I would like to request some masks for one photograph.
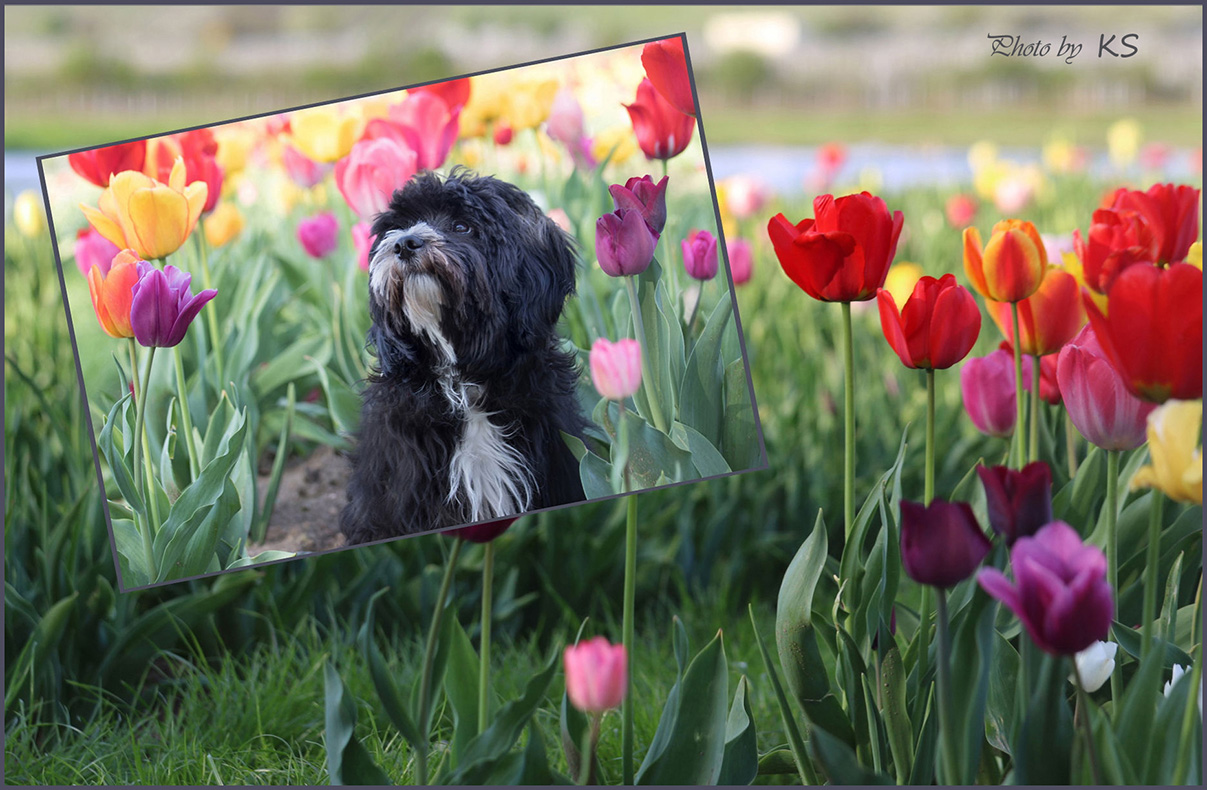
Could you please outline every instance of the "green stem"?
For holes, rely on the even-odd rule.
[[[1084,688],[1079,669],[1075,657],[1069,656],[1073,669],[1073,674],[1076,679],[1076,692],[1078,697],[1079,717],[1084,727],[1084,732],[1094,783],[1101,786],[1103,782],[1102,774],[1095,746],[1092,725],[1089,714],[1089,702],[1088,695]]]
[[[1157,592],[1160,585],[1159,572],[1160,544],[1164,499],[1163,494],[1158,490],[1153,489],[1148,534],[1148,541],[1144,579],[1144,592],[1143,596],[1141,662],[1145,661],[1152,649],[1153,630],[1157,606]]]
[[[431,691],[431,681],[434,668],[434,660],[438,638],[444,615],[445,604],[463,541],[459,539],[455,539],[447,561],[426,642],[420,681],[418,712],[418,724],[424,736],[417,754],[417,774],[418,784],[426,785],[428,781],[427,768],[427,758],[430,734],[428,721]]]
[[[494,569],[494,541],[485,543],[482,577],[482,597],[480,663],[478,709],[478,729],[479,735],[486,730],[489,711],[489,701],[493,598],[492,592]]]
[[[223,391],[225,384],[224,364],[220,339],[217,315],[214,307],[208,305],[209,309],[202,308],[206,316],[206,324],[209,332],[218,380],[217,392]],[[199,258],[201,266],[204,289],[212,289],[212,279],[208,262],[208,247],[203,233],[196,234],[198,239]]]
[[[1028,462],[1038,461],[1039,449],[1040,389],[1041,379],[1041,366],[1040,357],[1032,356],[1032,369],[1033,377],[1031,398],[1030,431],[1029,451]]]
[[[175,369],[178,389],[178,399],[181,411],[181,425],[185,438],[185,444],[188,454],[191,479],[196,480],[199,475],[199,459],[194,442],[190,411],[188,403],[188,396],[180,346],[174,348]]]
[[[934,497],[935,479],[935,370],[927,369],[927,413],[925,459],[924,505],[929,506]],[[929,663],[930,638],[929,625],[931,614],[931,587],[923,585],[921,594],[919,636],[920,640],[917,669],[917,676],[920,688],[925,688],[923,684]]]
[[[142,535],[145,556],[151,581],[156,579],[157,571],[153,549],[153,532],[158,529],[159,521],[153,488],[153,479],[149,465],[146,470],[148,476],[146,482],[142,484],[139,470],[143,463],[143,447],[146,442],[145,427],[145,414],[149,381],[155,350],[153,346],[148,348],[147,363],[137,390],[143,396],[137,398],[134,444],[134,475],[140,489],[139,493],[149,514],[143,526]]]
[[[1191,753],[1191,744],[1195,718],[1202,698],[1198,692],[1202,678],[1203,664],[1203,657],[1201,649],[1194,660],[1182,723],[1177,758],[1172,779],[1175,784],[1185,784],[1189,782],[1188,772]],[[1200,582],[1196,597],[1194,610],[1196,619],[1201,609],[1202,580],[1200,576]],[[1192,626],[1192,644],[1201,644],[1201,637],[1197,638],[1196,629]]]
[[[692,331],[702,301],[705,282],[701,281],[698,289],[696,298],[686,326],[687,333],[690,339]]]
[[[590,714],[590,723],[588,729],[584,734],[584,742],[582,746],[582,761],[577,781],[577,785],[595,785],[594,767],[600,728],[600,721],[603,714],[597,712]]]
[[[1012,343],[1016,386],[1016,422],[1013,436],[1012,451],[1016,460],[1017,468],[1024,466],[1026,452],[1023,444],[1024,440],[1025,423],[1021,353],[1019,345],[1019,320],[1018,303],[1011,303],[1013,335],[1014,342]]]
[[[854,434],[855,430],[854,403],[854,372],[851,306],[850,302],[842,302],[842,338],[844,358],[844,533],[846,541],[851,541],[855,511],[854,500],[855,454]]]
[[[622,638],[630,668],[628,679],[629,687],[626,692],[622,708],[622,767],[623,783],[631,786],[634,782],[634,715],[635,701],[631,695],[634,661],[634,619],[637,542],[637,500],[635,495],[630,495],[628,501],[626,528],[624,581],[622,625]]]
[[[1107,489],[1104,515],[1106,524],[1106,550],[1108,583],[1117,601],[1119,596],[1118,575],[1118,538],[1117,534],[1118,486],[1120,452],[1116,450],[1107,450]],[[1112,718],[1116,722],[1122,707],[1122,685],[1121,672],[1112,672],[1110,678],[1113,707]]]
[[[939,651],[937,672],[941,751],[942,757],[941,762],[945,775],[941,782],[950,785],[965,784],[963,777],[959,776],[954,745],[957,734],[954,730],[955,722],[953,718],[951,680],[950,676],[951,646],[946,596],[946,590],[936,589],[937,595],[938,643]]]
[[[1064,419],[1066,438],[1066,457],[1069,475],[1070,480],[1074,478],[1078,469],[1078,462],[1076,442],[1077,437],[1077,433],[1068,412],[1066,410]]]
[[[657,389],[654,385],[649,362],[648,344],[640,308],[635,276],[625,276],[624,280],[630,299],[635,331],[641,352],[642,386],[645,390],[651,413],[656,429],[665,434],[669,432],[662,412]]]

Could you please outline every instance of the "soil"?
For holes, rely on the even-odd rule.
[[[346,541],[339,529],[339,514],[346,501],[346,486],[351,470],[348,459],[328,447],[322,447],[306,458],[288,462],[283,474],[264,543],[249,547],[250,556],[269,550],[300,552],[321,552],[343,547]],[[260,475],[259,490],[266,490],[268,483],[268,475]]]

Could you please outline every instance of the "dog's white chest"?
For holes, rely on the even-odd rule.
[[[527,510],[532,500],[533,486],[532,473],[521,454],[508,443],[508,430],[494,423],[489,412],[482,410],[477,402],[477,389],[474,385],[448,384],[446,394],[463,415],[463,429],[450,463],[449,502],[460,499],[466,503],[472,522],[517,514]]]

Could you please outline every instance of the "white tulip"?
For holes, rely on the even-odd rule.
[[[1078,674],[1086,692],[1094,692],[1105,684],[1116,666],[1115,657],[1118,647],[1116,643],[1097,641],[1075,655],[1075,660]],[[1071,683],[1077,684],[1077,676],[1070,675],[1069,679]]]
[[[1175,664],[1172,669],[1172,675],[1171,680],[1165,683],[1163,692],[1165,697],[1169,697],[1174,686],[1182,676],[1189,672],[1189,668]],[[1200,713],[1202,713],[1202,681],[1200,681],[1200,687],[1198,697],[1198,701]]]

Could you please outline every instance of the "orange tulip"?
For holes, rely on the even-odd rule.
[[[176,251],[191,234],[206,203],[209,188],[201,180],[185,186],[186,168],[182,158],[177,158],[166,185],[138,171],[124,171],[115,175],[99,199],[97,208],[81,204],[81,208],[91,224],[101,235],[121,248],[129,248],[146,260],[162,258]]]
[[[1048,265],[1039,287],[1034,294],[1018,303],[1020,344],[1021,353],[1037,357],[1055,353],[1077,334],[1087,321],[1085,309],[1082,302],[1079,283],[1073,274],[1056,265]],[[991,317],[1009,343],[1013,346],[1011,304],[987,299],[987,306]]]
[[[963,235],[965,271],[974,288],[988,299],[1000,302],[1019,302],[1034,294],[1039,287],[1048,264],[1044,243],[1032,223],[1013,219],[999,221],[994,227],[990,240],[983,248],[979,231],[974,227],[966,228]]]
[[[116,338],[126,338],[134,336],[130,321],[130,313],[133,296],[132,289],[139,279],[138,264],[139,258],[132,250],[126,249],[115,255],[107,275],[102,274],[100,267],[94,264],[87,276],[91,296],[95,312],[103,330],[109,335]]]

